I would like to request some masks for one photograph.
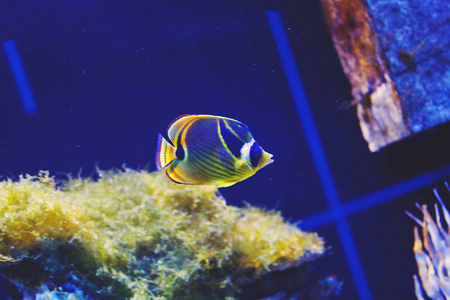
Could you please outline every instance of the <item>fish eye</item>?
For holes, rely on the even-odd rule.
[[[258,166],[260,159],[262,155],[262,148],[255,142],[254,142],[250,150],[250,157],[251,165],[255,168]]]

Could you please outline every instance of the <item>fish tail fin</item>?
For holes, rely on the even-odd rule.
[[[155,159],[157,170],[160,170],[170,163],[175,159],[176,159],[176,148],[171,145],[161,134],[158,134],[157,143],[157,150]]]

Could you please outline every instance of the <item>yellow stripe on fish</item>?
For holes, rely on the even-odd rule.
[[[159,134],[157,146],[156,163],[158,170],[165,168],[166,175],[171,181],[182,184],[207,185],[216,185],[220,187],[230,186],[253,175],[260,169],[273,162],[272,155],[264,151],[256,142],[245,124],[229,118],[210,115],[183,115],[174,120],[168,127],[168,136],[171,144]]]

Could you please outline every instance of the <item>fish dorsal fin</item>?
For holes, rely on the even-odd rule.
[[[187,116],[191,116],[188,114],[184,114],[179,116],[175,119],[168,125],[167,130],[168,131],[173,124],[180,119]]]
[[[178,142],[179,144],[178,137],[185,126],[189,124],[194,119],[198,117],[199,116],[193,115],[183,115],[181,116],[180,116],[174,121],[169,125],[168,132],[168,137],[176,146]]]

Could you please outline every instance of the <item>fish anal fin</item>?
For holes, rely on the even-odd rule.
[[[167,178],[172,182],[178,184],[184,184],[181,182],[175,181],[168,173],[167,169],[165,173]]]
[[[188,185],[192,185],[192,183],[188,182],[179,174],[178,175],[178,171],[180,171],[180,162],[178,161],[174,161],[174,162],[170,164],[167,168],[165,172],[168,179],[173,182],[179,184]],[[178,165],[178,169],[177,167]]]

